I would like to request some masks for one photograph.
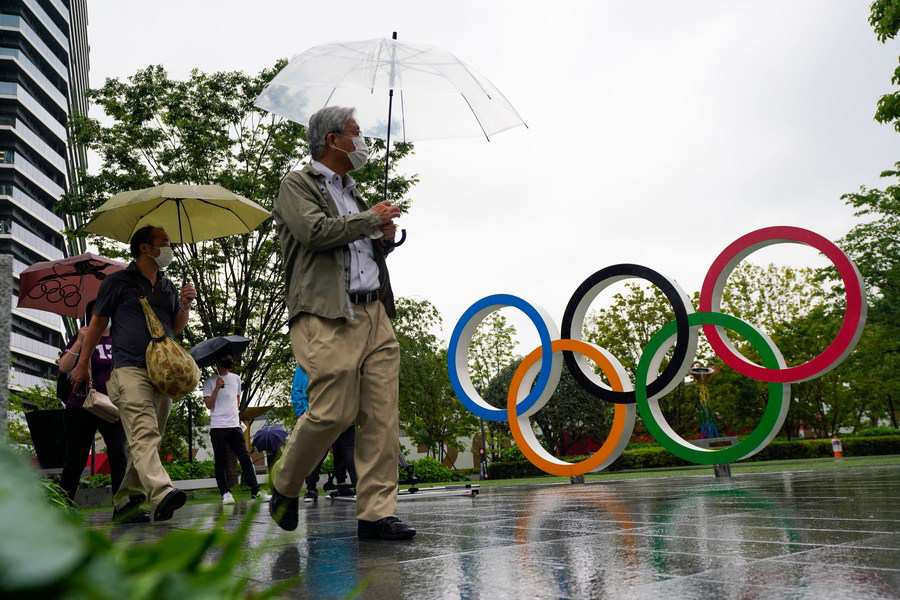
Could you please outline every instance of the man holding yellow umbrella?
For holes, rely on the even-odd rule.
[[[117,194],[97,210],[86,231],[129,243],[133,260],[126,269],[107,278],[100,288],[93,318],[82,346],[81,356],[71,375],[75,382],[87,381],[90,355],[105,327],[112,321],[113,370],[108,387],[111,401],[118,407],[127,437],[130,456],[125,478],[114,499],[116,519],[122,522],[147,521],[149,516],[141,511],[142,502],[149,499],[155,521],[167,520],[186,502],[186,494],[174,487],[159,458],[158,452],[172,400],[160,387],[147,368],[146,351],[154,341],[147,322],[155,316],[168,337],[179,334],[188,322],[196,291],[190,283],[183,284],[179,292],[163,271],[175,258],[170,243],[189,243],[251,232],[269,216],[268,211],[251,201],[216,185],[165,185]]]

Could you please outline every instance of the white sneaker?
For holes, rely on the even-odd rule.
[[[271,496],[263,491],[259,491],[253,498],[255,500],[260,500],[264,503],[268,502],[271,500]]]
[[[222,497],[222,504],[225,505],[233,505],[235,504],[235,500],[233,496],[230,492],[226,492]]]

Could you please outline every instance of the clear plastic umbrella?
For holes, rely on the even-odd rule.
[[[450,52],[432,45],[400,43],[394,31],[393,37],[315,46],[296,56],[275,76],[255,101],[256,106],[304,125],[308,124],[310,116],[325,106],[334,105],[355,107],[363,136],[384,139],[389,150],[392,135],[403,142],[481,136],[489,140],[491,136],[526,123],[496,86]],[[383,187],[386,198],[389,178],[389,152],[386,156]],[[402,230],[399,245],[406,239],[406,231]]]
[[[488,139],[498,133],[526,123],[496,86],[450,52],[431,45],[402,43],[393,38],[368,40],[315,46],[296,56],[273,79],[256,100],[257,106],[305,125],[313,113],[328,105],[355,106],[365,136],[409,142],[422,140],[482,136]]]

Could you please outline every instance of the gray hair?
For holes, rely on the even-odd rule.
[[[316,160],[324,155],[326,148],[326,136],[330,133],[342,133],[347,122],[354,116],[355,109],[335,106],[330,106],[321,109],[310,117],[307,133],[308,144],[311,157]]]

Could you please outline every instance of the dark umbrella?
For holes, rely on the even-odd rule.
[[[205,367],[214,366],[219,358],[226,355],[230,355],[235,358],[239,356],[249,344],[251,340],[243,336],[237,335],[231,335],[227,336],[221,336],[209,339],[198,344],[189,351],[191,355],[200,367]]]
[[[88,253],[59,260],[35,263],[20,273],[20,287],[17,307],[36,309],[64,316],[79,318],[84,316],[86,305],[96,298],[101,283],[108,275],[125,268],[124,264],[95,254]]]
[[[252,444],[258,451],[275,454],[285,442],[289,434],[282,425],[266,425],[259,430],[252,438]]]

